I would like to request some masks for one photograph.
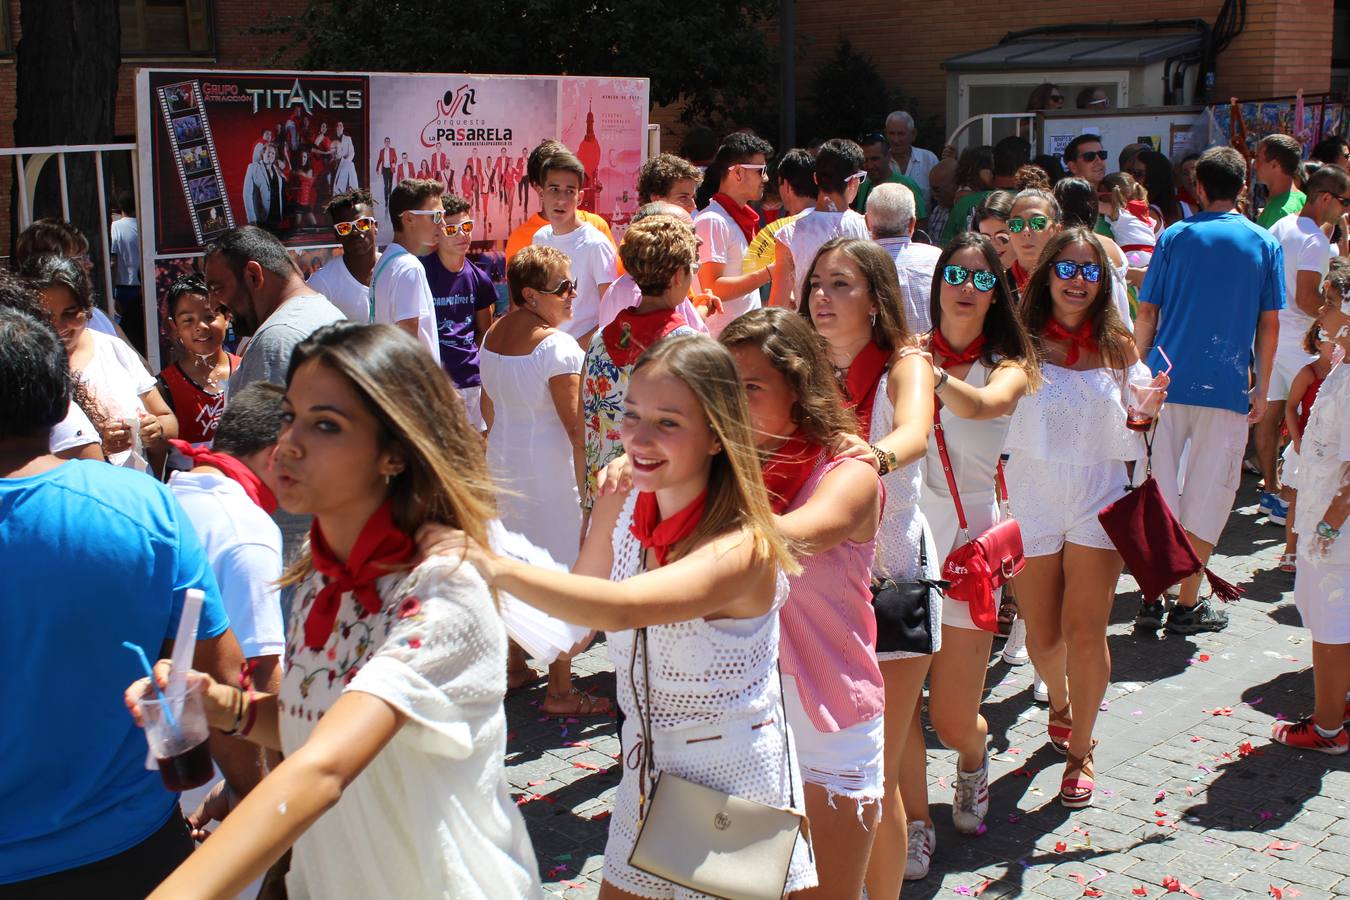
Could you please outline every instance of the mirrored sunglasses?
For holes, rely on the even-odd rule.
[[[953,286],[963,286],[968,280],[972,282],[975,288],[981,292],[988,292],[993,289],[997,281],[997,276],[989,270],[971,270],[959,265],[949,264],[943,268],[943,278],[946,283]]]
[[[474,226],[474,220],[468,219],[460,223],[448,223],[443,226],[443,231],[446,236],[454,236],[458,233],[462,233],[467,236],[472,234]]]
[[[1082,264],[1071,261],[1056,261],[1053,265],[1053,269],[1058,279],[1065,281],[1071,280],[1080,273],[1087,282],[1096,283],[1100,281],[1102,270],[1098,264]]]
[[[334,223],[334,229],[338,235],[344,237],[350,235],[354,229],[360,233],[366,233],[376,226],[376,219],[371,216],[365,216],[354,220]]]
[[[1049,222],[1048,217],[1041,215],[1034,215],[1027,218],[1019,217],[1011,217],[1007,223],[1009,231],[1013,233],[1020,233],[1029,227],[1032,232],[1041,232],[1048,228]]]

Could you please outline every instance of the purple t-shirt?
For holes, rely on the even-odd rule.
[[[466,259],[460,272],[449,272],[436,253],[420,257],[433,296],[442,366],[458,388],[480,387],[479,356],[474,327],[475,313],[495,306],[497,299],[496,291],[489,277],[472,262]]]

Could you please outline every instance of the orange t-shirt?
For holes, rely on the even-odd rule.
[[[511,233],[506,244],[505,254],[507,265],[517,252],[531,244],[535,233],[549,223],[542,214],[536,213]],[[604,218],[594,213],[579,209],[576,211],[585,223],[589,223],[603,233],[617,249],[609,224]],[[620,264],[620,274],[622,269]]]

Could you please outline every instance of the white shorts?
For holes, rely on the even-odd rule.
[[[921,509],[933,535],[938,554],[943,562],[963,539],[953,500],[945,489],[939,490],[925,483],[921,501]],[[1002,519],[993,490],[981,493],[963,493],[961,498],[966,515],[970,541],[976,538]],[[943,594],[942,625],[982,632],[974,623],[970,615],[968,603],[954,599]],[[997,588],[994,596],[996,606],[1000,601],[1002,588]]]
[[[1114,545],[1098,521],[1099,510],[1124,496],[1127,480],[1124,461],[1112,460],[1084,466],[1033,459],[1014,453],[1006,468],[1006,479],[1022,535],[1025,555],[1029,557],[1053,555],[1061,550],[1065,543],[1100,549],[1114,549]]]
[[[1267,401],[1284,401],[1288,399],[1292,382],[1302,368],[1316,360],[1316,355],[1308,355],[1301,345],[1302,335],[1297,343],[1286,343],[1282,340],[1278,343],[1274,357],[1267,394]]]
[[[482,416],[481,407],[481,400],[482,390],[480,386],[456,388],[464,404],[467,419],[471,427],[480,432],[484,431],[486,426]]]
[[[858,801],[860,805],[881,800],[884,794],[884,719],[881,715],[834,732],[821,732],[816,729],[802,703],[795,678],[785,677],[783,681],[783,694],[788,722],[792,730],[802,781],[825,788],[832,806],[837,795]]]
[[[1297,476],[1300,459],[1298,452],[1294,450],[1294,445],[1291,440],[1286,446],[1281,456],[1282,466],[1280,473],[1280,483],[1285,487],[1297,490]]]
[[[1153,471],[1164,499],[1186,530],[1206,543],[1217,543],[1230,514],[1239,483],[1242,459],[1246,446],[1248,427],[1245,415],[1231,410],[1180,404],[1167,404],[1160,413],[1153,449]]]
[[[1325,644],[1350,644],[1350,565],[1331,563],[1310,558],[1308,551],[1313,536],[1300,535],[1295,584],[1295,602],[1305,627],[1309,629],[1314,642]]]

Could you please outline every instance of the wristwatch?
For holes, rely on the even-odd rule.
[[[900,466],[898,458],[894,452],[886,450],[875,445],[869,445],[871,450],[878,462],[879,474],[884,476],[892,471],[897,470]]]
[[[1326,521],[1320,521],[1316,527],[1316,532],[1317,536],[1328,541],[1333,541],[1339,538],[1341,533],[1340,529],[1332,527]]]
[[[950,376],[948,370],[942,369],[934,387],[934,392],[939,393],[947,385]]]

